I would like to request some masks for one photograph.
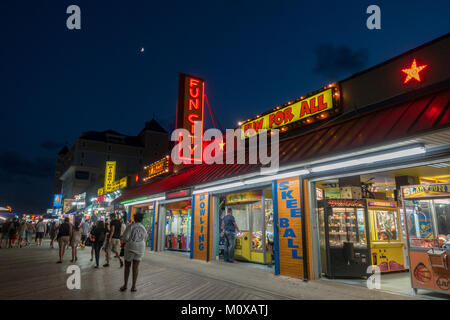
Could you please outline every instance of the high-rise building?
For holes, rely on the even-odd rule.
[[[110,130],[101,132],[93,131],[84,132],[74,143],[69,150],[66,146],[58,155],[55,176],[62,182],[59,190],[62,194],[64,199],[71,199],[76,195],[86,192],[87,199],[97,195],[97,190],[104,186],[106,161],[116,161],[116,180],[126,176],[133,177],[136,173],[141,171],[143,166],[159,159],[168,154],[168,132],[153,118],[150,122],[146,122],[145,126],[137,136],[129,136]]]

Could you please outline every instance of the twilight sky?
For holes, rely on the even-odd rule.
[[[235,128],[238,122],[367,68],[438,37],[450,31],[448,15],[450,4],[449,0],[417,1],[254,1],[250,0],[206,1],[147,1],[17,0],[1,0],[0,5],[0,98],[2,146],[0,150],[0,205],[11,205],[16,213],[40,213],[51,206],[55,156],[66,141],[71,145],[82,132],[91,130],[100,131],[110,129],[135,136],[153,116],[168,129],[174,127],[178,73],[183,72],[206,78],[206,93],[213,109],[223,128]],[[373,3],[381,7],[381,30],[367,30],[365,9]],[[81,7],[81,30],[67,30],[66,25],[66,8],[73,3]]]

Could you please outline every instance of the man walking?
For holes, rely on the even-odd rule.
[[[58,238],[57,238],[59,245],[59,261],[56,262],[58,263],[62,263],[62,262],[66,247],[68,247],[70,242],[70,240],[72,237],[72,227],[70,223],[69,224],[69,219],[67,216],[65,219],[64,217],[64,221],[58,228]]]
[[[121,258],[120,257],[120,246],[121,228],[121,224],[120,220],[116,219],[116,217],[115,213],[113,213],[109,216],[111,217],[110,228],[109,239],[108,244],[106,250],[106,263],[103,267],[108,267],[111,256],[111,252],[115,253],[115,257],[119,259],[120,265],[120,267],[123,267],[123,262]]]
[[[136,292],[136,283],[138,275],[138,270],[139,264],[142,259],[143,255],[145,251],[145,244],[147,233],[146,228],[142,225],[142,221],[144,216],[142,213],[136,213],[134,216],[134,223],[128,225],[122,237],[122,241],[125,242],[124,255],[125,262],[124,279],[124,285],[120,289],[120,291],[125,291],[127,287],[131,264],[133,269],[132,282],[131,292]]]
[[[227,262],[234,262],[234,249],[235,245],[236,231],[239,232],[239,229],[232,214],[232,209],[228,207],[227,214],[223,219],[224,225],[224,234],[225,238],[224,251],[224,260]]]
[[[81,226],[81,234],[82,232],[81,239],[81,248],[84,249],[87,238],[90,230],[90,226],[88,221],[86,220]]]
[[[36,227],[36,235],[35,239],[36,245],[41,246],[42,242],[42,240],[47,229],[45,223],[44,224],[42,217],[37,224]]]

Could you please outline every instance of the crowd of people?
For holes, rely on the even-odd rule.
[[[108,219],[101,219],[95,223],[85,219],[80,215],[74,215],[72,224],[67,216],[60,222],[55,220],[46,222],[42,219],[34,222],[15,218],[5,221],[1,227],[1,235],[0,248],[21,248],[31,246],[34,234],[35,246],[42,246],[43,239],[48,237],[50,241],[50,248],[54,248],[55,239],[59,246],[59,259],[56,263],[62,263],[66,250],[71,247],[71,263],[78,261],[77,250],[79,246],[83,250],[87,246],[91,246],[91,261],[95,260],[95,268],[99,268],[102,249],[105,253],[105,262],[102,267],[110,267],[111,258],[118,258],[121,269],[124,265],[124,284],[119,291],[126,291],[130,272],[132,268],[132,284],[131,291],[135,293],[139,264],[144,254],[147,231],[142,224],[143,214],[139,213],[135,214],[133,222],[126,226],[122,217],[112,213]]]

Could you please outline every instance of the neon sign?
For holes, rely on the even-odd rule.
[[[421,71],[427,67],[427,65],[417,66],[416,59],[414,59],[412,63],[410,68],[402,69],[402,73],[403,72],[408,75],[407,76],[404,82],[405,85],[408,81],[409,81],[414,78],[415,79],[419,82],[421,82],[421,79],[419,73]]]
[[[171,171],[170,164],[171,164],[169,155],[149,165],[144,167],[145,172],[149,175],[142,180],[146,181],[152,179],[152,178],[157,176],[168,172]]]
[[[203,131],[204,92],[204,80],[200,78],[184,74],[180,74],[179,81],[179,93],[177,111],[177,128],[183,128],[189,131],[191,141],[189,145],[190,157],[183,157],[181,153],[181,148],[180,149],[180,159],[182,160],[198,162],[202,163],[203,143],[202,139]],[[200,137],[195,135],[195,124],[199,122],[201,123],[201,130]],[[182,137],[179,138],[179,146],[181,147],[182,143]],[[196,149],[201,151],[197,152],[199,156],[195,156]]]
[[[336,106],[339,95],[337,87],[332,86],[308,95],[310,96],[300,98],[278,107],[274,108],[273,110],[255,118],[248,120],[240,124],[241,132],[241,139],[244,139],[252,135],[259,134],[261,130],[269,130],[282,127],[281,132],[287,131],[287,126],[300,124],[305,125],[312,123],[314,119],[320,120],[325,118],[337,111]]]

